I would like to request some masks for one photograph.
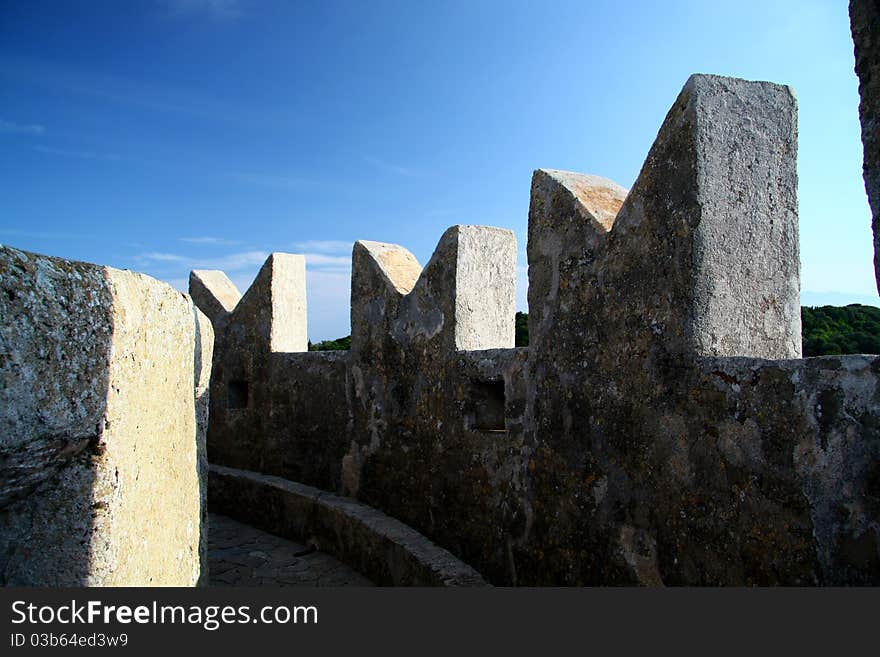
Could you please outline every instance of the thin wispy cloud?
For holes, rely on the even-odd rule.
[[[284,130],[290,127],[291,107],[247,104],[239,101],[231,102],[224,97],[201,94],[194,88],[156,84],[154,79],[112,75],[98,70],[70,66],[67,62],[6,55],[0,61],[0,76],[4,85],[9,83],[32,85],[63,94],[74,94],[113,104],[126,106],[150,112],[171,113],[218,123],[258,126],[262,129]]]
[[[339,268],[343,268],[350,267],[351,263],[351,258],[348,256],[334,256],[316,253],[304,253],[307,266],[327,266]]]
[[[188,278],[164,278],[163,280],[170,285],[181,292],[188,293],[189,282]]]
[[[156,252],[147,252],[136,257],[144,260],[164,262],[180,262],[188,260],[183,256],[172,254]]]
[[[217,269],[225,271],[238,271],[249,268],[262,265],[269,256],[269,252],[259,251],[244,251],[211,258],[199,258],[172,253],[158,252],[148,252],[135,256],[137,260],[147,265],[154,264],[174,264],[176,268],[191,270],[196,269]]]
[[[368,163],[379,169],[405,177],[421,177],[421,173],[409,167],[387,162],[372,156],[364,156],[364,160]]]
[[[197,257],[176,253],[151,251],[139,254],[136,258],[139,262],[147,264],[170,264],[191,269],[221,269],[225,271],[236,271],[262,265],[269,256],[269,251],[250,251],[236,252],[214,257]],[[316,253],[304,253],[307,267],[339,271],[350,270],[351,262],[350,256],[338,256]]]
[[[248,173],[239,172],[228,174],[228,177],[232,180],[244,184],[270,188],[288,190],[301,189],[312,185],[313,181],[306,179],[293,176],[278,175],[272,174]]]
[[[62,232],[26,231],[10,229],[0,229],[0,236],[4,236],[16,238],[51,240],[63,240],[80,239],[87,236],[82,233]]]
[[[330,240],[307,240],[292,243],[291,247],[297,252],[328,253],[332,253],[351,252],[354,241]]]
[[[306,270],[308,335],[313,342],[325,339],[336,338],[349,333],[351,264],[349,256],[334,256],[323,253],[305,252],[307,271]],[[230,279],[243,294],[248,290],[261,266],[270,253],[261,251],[243,251],[212,258],[195,258],[180,253],[164,252],[145,252],[134,258],[147,273],[162,279],[185,293],[188,288],[188,271],[194,269],[220,269],[227,273]],[[339,248],[340,244],[334,244],[331,240],[324,248]]]
[[[117,161],[121,158],[116,154],[88,151],[61,149],[43,146],[34,146],[32,150],[45,154],[71,158],[95,160],[113,161]]]
[[[179,238],[179,241],[192,244],[218,246],[228,246],[240,244],[240,241],[214,237],[210,236],[201,236],[199,237],[185,237]]]
[[[0,133],[12,134],[41,135],[45,134],[46,130],[44,126],[36,124],[22,124],[0,119]]]
[[[183,17],[204,16],[215,19],[228,20],[238,18],[241,13],[241,7],[238,0],[161,0],[160,4],[164,6],[168,14],[173,17]]]
[[[432,209],[424,211],[424,217],[438,218],[447,217],[455,215],[460,215],[465,214],[460,210],[456,210],[441,208]]]

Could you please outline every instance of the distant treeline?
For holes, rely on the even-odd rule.
[[[325,351],[348,350],[350,349],[351,339],[350,335],[338,339],[319,342],[314,344],[308,341],[308,351]]]
[[[855,304],[842,307],[831,306],[811,307],[801,307],[803,346],[803,356],[810,356],[861,353],[870,354],[880,354],[880,308]]]
[[[835,355],[856,353],[880,354],[880,308],[855,304],[843,306],[801,307],[803,350],[803,356]],[[517,312],[515,319],[515,346],[520,347],[529,346],[528,313]],[[349,350],[351,340],[350,335],[338,339],[309,344],[309,351]]]

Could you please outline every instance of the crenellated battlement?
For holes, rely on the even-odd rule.
[[[288,506],[303,497],[276,494],[258,511],[235,487],[239,481],[254,487],[271,475],[298,482],[276,490],[311,491],[310,486],[355,498],[410,526],[500,584],[789,585],[880,584],[880,357],[862,355],[801,359],[796,159],[797,101],[788,86],[694,74],[670,108],[631,191],[598,176],[548,169],[534,171],[528,212],[529,348],[514,348],[516,239],[503,228],[457,225],[445,231],[425,268],[401,245],[356,241],[352,248],[351,351],[307,353],[305,256],[273,252],[243,296],[222,271],[192,271],[189,298],[147,277],[0,248],[0,306],[13,321],[0,334],[9,355],[0,364],[8,380],[7,445],[0,444],[5,536],[21,547],[34,523],[60,517],[74,528],[60,551],[107,550],[113,572],[83,570],[74,580],[104,583],[196,580],[205,464],[199,445],[209,385],[208,457],[226,479],[213,501],[240,518],[256,513],[272,527],[293,527]],[[153,546],[170,536],[193,553],[170,569],[151,560],[130,513],[157,513],[180,488],[187,499],[150,531]],[[35,583],[34,562],[57,582],[67,581],[55,566],[11,549],[4,577]],[[347,502],[336,499],[309,522],[327,535],[335,531],[331,516]],[[335,541],[347,551],[359,538],[350,527]],[[65,465],[61,499],[47,482]],[[56,535],[42,527],[33,544],[51,547]],[[75,380],[95,378],[84,396]],[[92,528],[91,508],[102,513]]]
[[[223,271],[193,271],[190,275],[190,293],[199,305],[208,309],[207,314],[216,327],[230,325],[235,326],[237,331],[243,331],[246,340],[254,349],[275,352],[298,352],[307,350],[305,277],[305,256],[275,252],[270,255],[258,273],[254,281],[243,297]]]
[[[400,343],[440,340],[446,349],[461,350],[512,347],[514,342],[516,243],[512,231],[484,226],[453,226],[443,234],[426,268],[422,270],[413,256],[404,247],[360,241],[355,244],[352,261],[352,351],[357,352],[374,347],[376,326],[383,326]]]
[[[190,292],[216,324],[209,451],[220,464],[278,475],[356,497],[418,528],[499,583],[634,583],[864,583],[880,581],[878,510],[868,491],[880,456],[877,360],[859,356],[801,360],[796,172],[796,101],[788,86],[695,74],[688,80],[666,118],[631,191],[597,176],[540,168],[532,178],[528,241],[530,348],[514,349],[516,242],[511,231],[483,226],[453,226],[444,233],[424,270],[405,247],[361,240],[353,245],[351,298],[352,346],[345,354],[280,354],[264,336],[305,326],[303,286],[281,280],[294,274],[268,263],[244,298],[230,311],[234,295],[221,275],[194,271]]]

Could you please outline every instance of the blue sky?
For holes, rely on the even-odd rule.
[[[520,246],[519,306],[526,310],[525,244],[530,176],[535,167],[568,169],[607,177],[630,187],[668,108],[691,72],[713,73],[792,84],[799,99],[799,180],[803,303],[862,303],[880,305],[874,284],[869,211],[862,178],[857,84],[845,1],[709,2],[305,2],[258,0],[174,0],[80,1],[0,0],[0,242],[32,251],[142,271],[184,289],[190,268],[223,268],[243,292],[271,250],[307,254],[310,338],[314,341],[348,334],[350,253],[354,239],[402,243],[425,264],[444,229],[453,224],[488,224],[514,229]]]

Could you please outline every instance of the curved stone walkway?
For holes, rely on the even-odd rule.
[[[309,551],[307,546],[270,534],[221,515],[209,514],[208,557],[211,586],[374,586],[371,581],[328,554],[317,551]]]

